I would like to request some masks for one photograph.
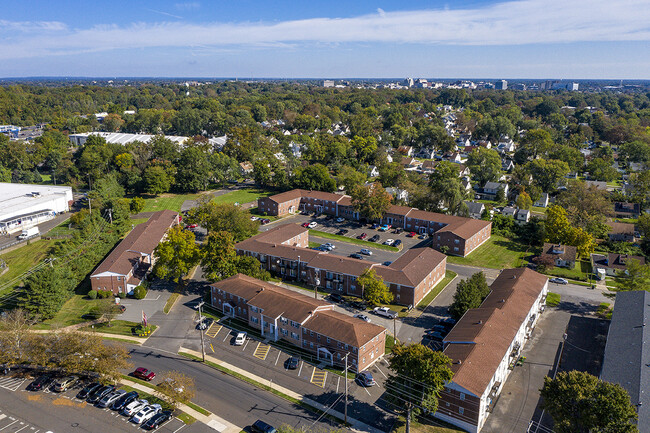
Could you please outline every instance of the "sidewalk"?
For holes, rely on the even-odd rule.
[[[343,413],[330,409],[326,406],[310,399],[294,391],[281,386],[233,365],[227,363],[206,354],[205,359],[213,363],[221,366],[233,372],[246,377],[259,383],[269,387],[290,397],[331,415],[341,420],[345,419]],[[347,430],[358,432],[383,433],[383,431],[368,425],[360,421],[348,417],[348,422],[352,427]],[[201,353],[197,351],[181,347],[178,353],[185,353],[201,358]]]
[[[221,433],[240,433],[243,429],[213,414],[207,416],[195,410],[188,406],[181,403],[178,405],[178,409],[184,412],[215,430]],[[120,382],[124,385],[128,386],[148,394],[154,394],[155,389],[141,384],[124,379],[123,378]]]

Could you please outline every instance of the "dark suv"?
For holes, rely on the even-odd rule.
[[[275,428],[268,424],[260,420],[258,420],[251,426],[251,430],[256,433],[276,433],[277,431]]]
[[[340,303],[344,301],[344,299],[340,294],[334,293],[329,296],[330,300],[334,301],[332,302]]]

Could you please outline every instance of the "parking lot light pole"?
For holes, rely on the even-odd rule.
[[[199,318],[199,325],[201,340],[201,342],[202,362],[205,362],[205,355],[204,340],[203,329],[202,322],[203,324],[201,307],[203,306],[204,302],[202,301],[198,304]]]

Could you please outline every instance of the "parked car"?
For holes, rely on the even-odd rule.
[[[366,387],[370,387],[371,386],[376,385],[376,381],[374,379],[372,375],[369,371],[363,371],[359,373],[358,373],[355,380],[362,386]]]
[[[114,410],[119,411],[124,409],[128,405],[132,402],[139,398],[139,394],[135,391],[131,391],[131,392],[124,394],[114,401],[111,407]]]
[[[415,237],[418,235],[414,232],[410,232],[405,236],[410,237]]]
[[[336,234],[341,236],[345,235],[350,231],[347,229],[340,229]]]
[[[456,324],[456,320],[450,317],[445,319],[440,323],[447,324],[448,324],[452,326],[452,327]]]
[[[83,400],[87,399],[90,393],[94,392],[96,390],[102,386],[99,382],[94,382],[87,385],[81,390],[77,393],[76,398]]]
[[[162,411],[161,405],[157,404],[153,404],[145,407],[135,414],[130,420],[132,422],[138,424],[145,422],[154,416]]]
[[[345,221],[345,218],[340,217],[336,219],[336,221],[337,223],[341,223]]]
[[[329,297],[333,302],[340,303],[344,301],[344,299],[340,294],[334,293],[332,295],[331,293]]]
[[[393,239],[388,239],[382,244],[386,245],[391,246],[394,244],[395,240]]]
[[[188,229],[194,229],[198,227],[198,225],[196,224],[190,224],[185,227]],[[252,216],[251,219],[253,218]]]
[[[436,341],[441,341],[444,339],[444,335],[440,332],[436,331],[432,331],[425,333],[424,337],[427,338],[432,339]]]
[[[359,301],[352,301],[354,302],[350,302],[350,306],[354,308],[359,310],[364,311],[367,309],[367,305],[365,302]]]
[[[380,240],[380,236],[379,235],[375,235],[373,236],[368,240],[371,242],[378,242]]]
[[[299,358],[297,357],[293,357],[293,356],[289,358],[288,358],[285,363],[285,367],[290,370],[294,370],[297,369],[299,362]]]
[[[240,346],[244,344],[247,336],[247,333],[245,332],[238,332],[235,338],[234,346]]]
[[[360,252],[361,254],[370,256],[371,254],[372,256],[372,251],[369,250],[369,249],[363,248],[365,249],[361,249]]]
[[[437,331],[441,333],[446,333],[448,332],[448,328],[446,326],[438,324],[439,325],[434,325],[432,329],[433,331]]]
[[[374,230],[375,229],[377,229],[380,225],[378,223],[375,223],[371,224],[370,228]]]
[[[147,381],[151,381],[156,376],[154,372],[142,367],[139,367],[133,372],[133,376],[140,379]]]
[[[48,388],[52,383],[54,379],[50,374],[43,374],[37,378],[32,382],[25,388],[29,391],[40,391]]]
[[[312,229],[316,227],[318,225],[317,222],[313,221],[308,224],[308,228]]]
[[[379,229],[380,231],[385,232],[389,230],[392,226],[389,224],[384,224],[386,225],[382,225]]]
[[[113,385],[107,385],[100,388],[99,388],[88,396],[87,401],[89,403],[94,404],[98,402],[107,394],[115,390],[115,386]]]
[[[381,264],[385,266],[390,266],[392,263],[392,261],[386,261]]]
[[[402,241],[400,239],[396,239],[398,240],[395,240],[392,246],[397,247],[400,245],[401,245]]]
[[[126,306],[122,305],[123,304],[119,304],[118,303],[117,308],[120,314],[125,312],[126,310]]]
[[[158,428],[165,424],[165,423],[171,419],[173,412],[171,411],[164,411],[155,415],[143,424],[142,427],[147,430],[153,430]]]
[[[398,313],[389,309],[388,307],[375,307],[373,311],[374,311],[375,314],[391,319],[397,318],[398,314]]]
[[[113,403],[121,397],[126,394],[126,390],[118,390],[109,393],[102,397],[97,404],[97,406],[101,408],[108,407],[112,406]]]
[[[392,232],[395,234],[400,234],[403,230],[403,229],[399,227],[397,228]]]
[[[250,217],[251,221],[255,221],[259,220],[259,217],[255,216],[252,216]]]
[[[202,321],[198,323],[197,328],[197,329],[201,330],[205,330],[213,323],[213,319],[209,317],[204,317]]]
[[[361,260],[363,260],[363,256],[361,254],[357,253],[353,253],[349,255],[349,257]]]
[[[78,376],[68,376],[59,380],[55,381],[53,388],[54,392],[63,392],[70,388],[76,384],[78,380]]]
[[[277,432],[276,428],[275,428],[268,424],[260,420],[256,420],[251,427],[252,432],[257,433],[275,433]]]
[[[329,252],[330,251],[333,249],[333,246],[327,244],[323,244],[318,247],[322,250]]]
[[[553,283],[565,285],[568,284],[568,280],[563,278],[557,277],[550,279],[549,281]]]
[[[328,242],[321,245],[329,248],[331,249],[329,250],[337,248],[336,247],[336,246],[330,242]]]
[[[270,219],[266,218],[262,219],[260,221],[262,225],[270,223]]]
[[[306,222],[301,225],[301,226],[305,228],[306,228],[308,227],[310,223],[308,222]]]
[[[130,403],[127,405],[125,407],[120,413],[125,416],[129,416],[129,417],[138,412],[145,407],[149,405],[149,402],[145,399],[141,399],[139,400],[135,400]]]
[[[371,321],[369,317],[363,314],[355,314],[353,317],[363,320],[366,322],[370,322]]]
[[[356,237],[358,238],[356,239],[360,239],[362,240],[366,238],[367,236],[367,234],[366,233],[362,233]]]

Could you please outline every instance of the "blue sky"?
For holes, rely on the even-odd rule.
[[[650,0],[518,0],[502,1],[466,0],[447,2],[413,0],[409,2],[383,1],[268,1],[252,0],[208,1],[120,0],[111,2],[51,0],[24,0],[4,9],[0,21],[0,77],[41,76],[103,76],[226,77],[312,77],[333,78],[356,77],[386,77],[579,78],[650,79]]]

